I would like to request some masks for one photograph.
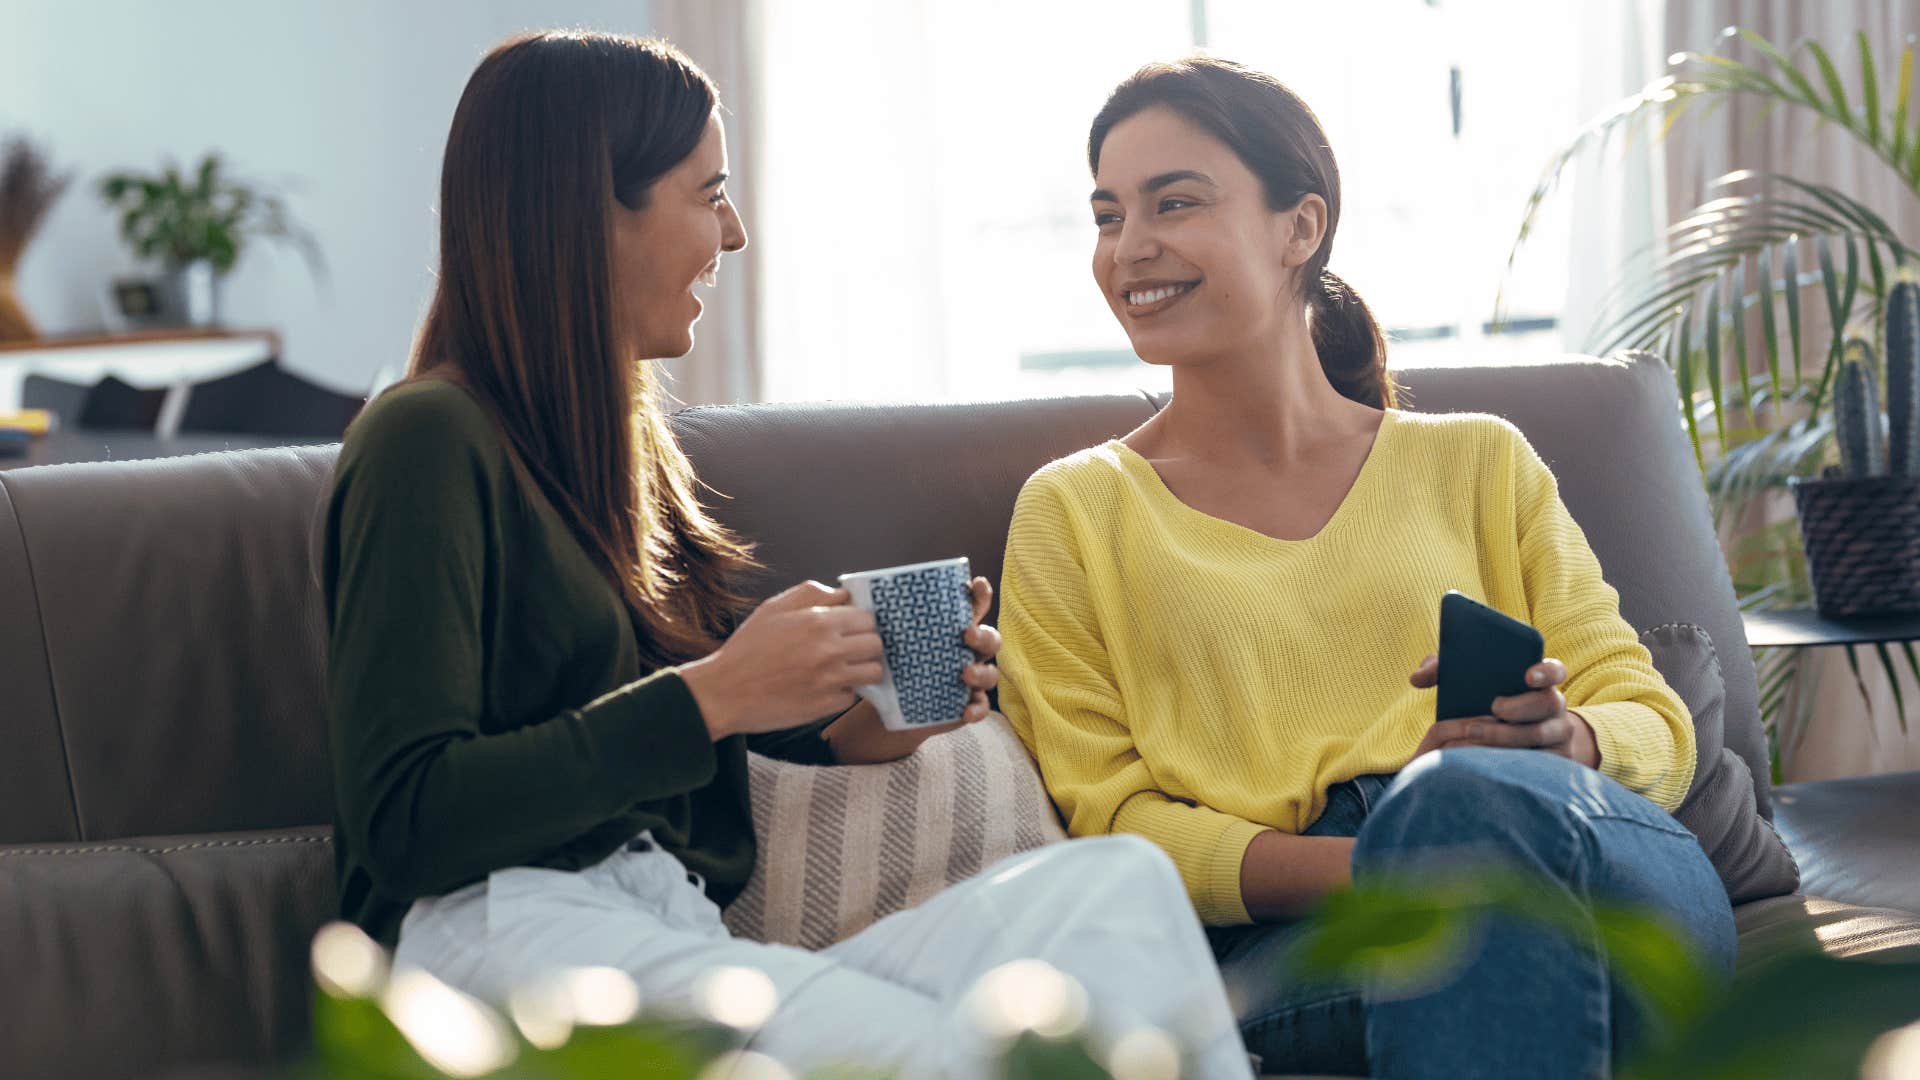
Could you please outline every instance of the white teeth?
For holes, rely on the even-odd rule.
[[[702,284],[711,287],[717,286],[717,264],[703,271],[698,280]]]
[[[1186,284],[1166,286],[1144,291],[1130,292],[1125,295],[1130,306],[1144,306],[1152,304],[1189,290],[1193,286]]]

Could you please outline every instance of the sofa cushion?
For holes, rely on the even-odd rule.
[[[1753,781],[1744,760],[1723,746],[1725,690],[1711,639],[1701,627],[1685,623],[1669,623],[1642,632],[1639,640],[1648,650],[1655,668],[1686,704],[1694,720],[1697,762],[1691,789],[1673,816],[1695,833],[1734,903],[1793,893],[1800,883],[1794,858],[1770,823],[1757,812]]]
[[[65,751],[30,802],[17,791],[0,796],[0,837],[17,842],[62,837],[86,841],[302,826],[331,820],[333,803],[323,706],[324,618],[306,554],[311,519],[321,503],[336,452],[332,447],[209,454],[185,458],[29,468],[0,474],[16,538],[0,546],[0,587],[28,571],[38,610],[38,656],[0,655],[0,694],[24,693],[30,721],[40,727],[41,696]],[[23,827],[63,814],[78,826],[24,837]],[[0,705],[0,739],[10,734]]]
[[[1920,770],[1900,773],[1795,783],[1775,787],[1776,827],[1800,863],[1804,892],[1856,904],[1920,913]]]
[[[819,767],[792,764],[752,755],[750,788],[758,857],[747,887],[723,914],[730,931],[743,938],[820,949],[846,938],[893,912],[917,905],[948,886],[967,879],[1007,856],[1066,838],[1034,764],[1003,716],[993,712],[986,720],[930,739],[907,758],[881,765]]]
[[[268,832],[0,847],[0,956],[5,958],[0,1001],[7,1036],[0,1040],[0,1076],[148,1076],[165,1066],[201,1060],[268,1061],[299,1051],[307,1039],[309,1012],[308,952],[312,935],[337,911],[330,830],[319,827]]]
[[[1920,962],[1920,915],[1902,911],[1861,906],[1802,893],[1741,904],[1733,908],[1738,936],[1737,969],[1743,971],[1789,952],[1817,950],[1838,958],[1861,958],[1879,961]]]

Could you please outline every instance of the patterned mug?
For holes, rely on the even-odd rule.
[[[962,672],[976,657],[962,636],[972,621],[971,577],[967,558],[959,558],[840,575],[839,584],[848,590],[855,606],[874,614],[884,650],[882,682],[858,688],[859,695],[873,704],[888,730],[905,730],[959,721],[971,696],[971,689],[962,682]]]

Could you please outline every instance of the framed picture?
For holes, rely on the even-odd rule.
[[[171,321],[166,302],[166,295],[159,280],[150,278],[124,277],[112,279],[107,302],[109,321],[115,330],[136,330],[168,325]]]

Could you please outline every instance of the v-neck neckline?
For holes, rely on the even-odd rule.
[[[1152,462],[1121,440],[1111,440],[1107,445],[1114,449],[1124,464],[1139,475],[1149,493],[1176,514],[1192,518],[1211,528],[1254,538],[1261,543],[1278,547],[1296,548],[1317,543],[1332,535],[1350,513],[1349,508],[1360,499],[1384,456],[1382,449],[1399,419],[1399,409],[1384,409],[1376,435],[1360,468],[1348,490],[1332,514],[1311,537],[1299,538],[1278,537],[1195,508],[1173,492]]]

